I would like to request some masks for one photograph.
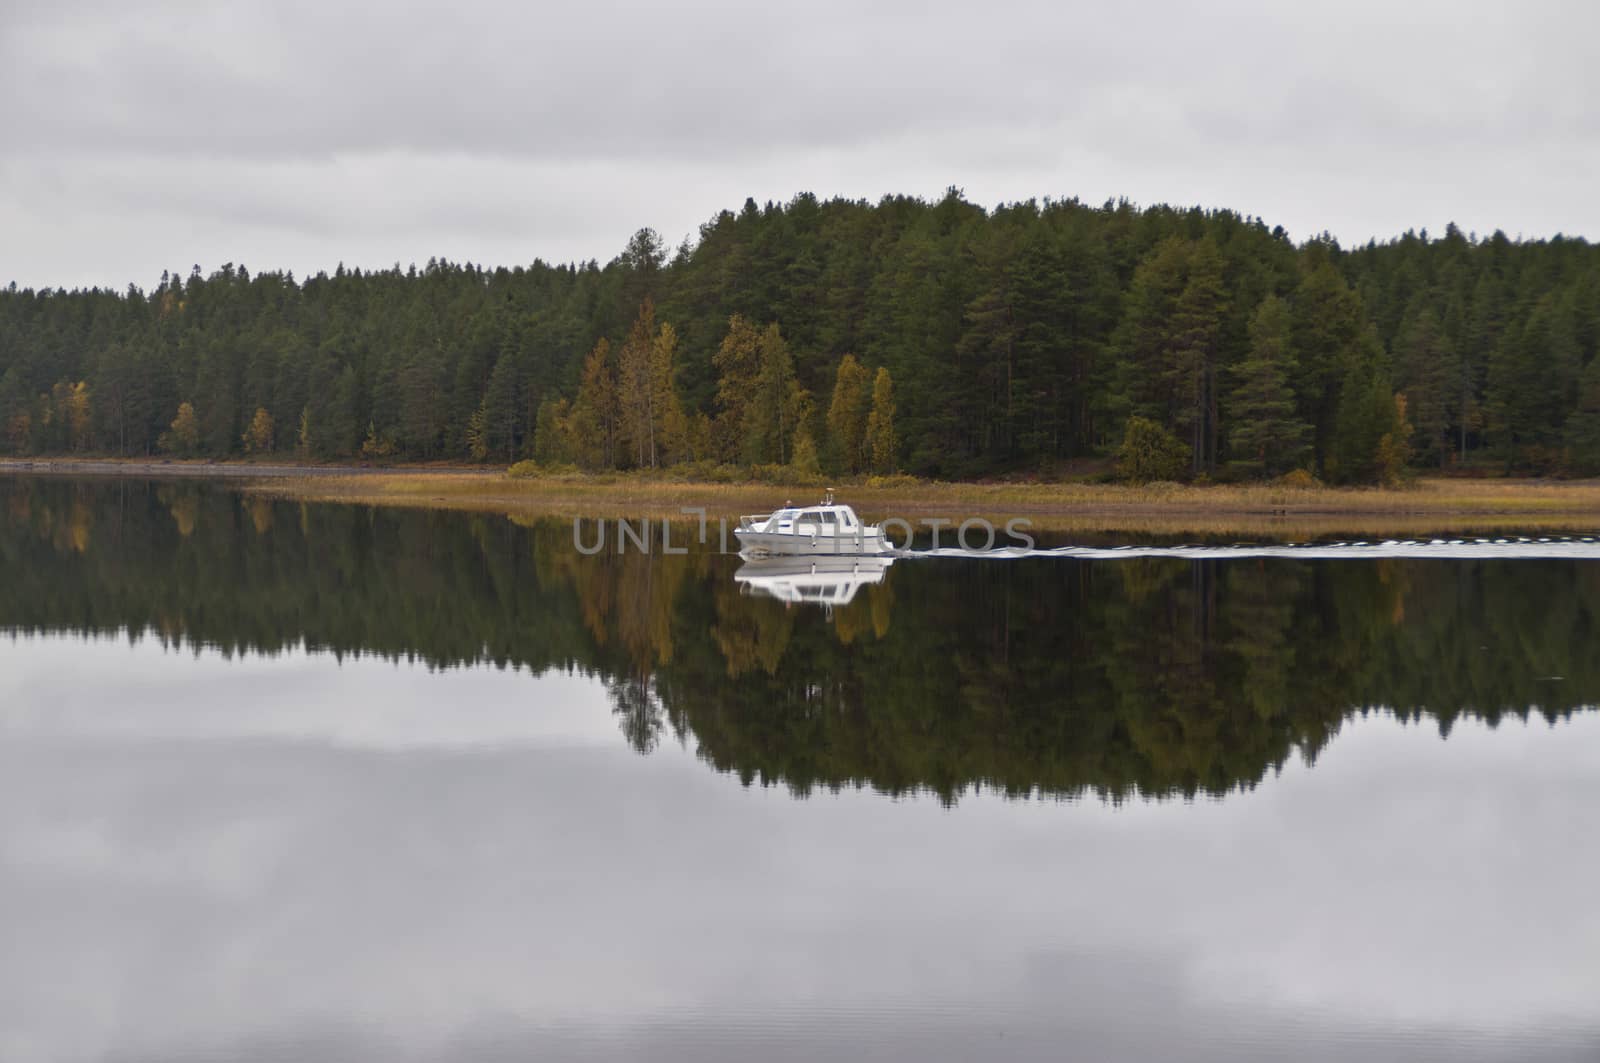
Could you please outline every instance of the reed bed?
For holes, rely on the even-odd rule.
[[[1397,489],[1305,487],[1271,484],[1212,486],[1152,484],[1138,486],[1079,483],[951,483],[899,479],[838,484],[839,500],[850,503],[868,519],[985,518],[999,523],[1021,516],[1040,531],[1253,537],[1283,540],[1348,535],[1414,536],[1428,533],[1530,531],[1586,532],[1600,530],[1600,482],[1423,479]],[[513,477],[498,472],[398,470],[347,476],[321,474],[261,481],[252,489],[298,500],[440,508],[526,516],[677,517],[683,507],[704,507],[711,518],[767,511],[789,500],[801,505],[820,498],[820,489],[810,485],[708,483],[640,475]]]

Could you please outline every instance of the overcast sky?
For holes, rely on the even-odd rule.
[[[422,262],[435,255],[494,264],[613,257],[633,230],[650,224],[675,244],[718,210],[802,192],[872,198],[898,192],[935,196],[953,183],[979,204],[1045,196],[1227,206],[1286,227],[1297,240],[1326,229],[1349,243],[1423,227],[1600,237],[1600,80],[1592,61],[1600,15],[1592,5],[1573,3],[1094,3],[842,4],[660,3],[356,5],[314,0],[2,0],[0,33],[0,281],[32,286],[151,285],[164,270],[242,262],[254,270]]]

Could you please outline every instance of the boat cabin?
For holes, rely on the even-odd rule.
[[[848,505],[823,505],[804,508],[785,508],[772,513],[762,530],[768,532],[818,536],[835,536],[854,535],[862,526],[853,510]]]

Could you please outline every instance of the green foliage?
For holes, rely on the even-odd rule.
[[[1430,464],[1446,465],[1451,449],[1449,427],[1460,414],[1460,365],[1452,344],[1435,310],[1419,295],[1401,328],[1394,359],[1398,383],[1406,399],[1410,420],[1416,427],[1416,457]]]
[[[1361,297],[1337,268],[1331,246],[1313,242],[1302,257],[1297,282],[1291,296],[1290,364],[1295,368],[1290,383],[1297,398],[1301,420],[1311,425],[1314,461],[1326,471],[1338,462],[1335,440],[1346,378],[1354,371],[1363,371],[1373,362],[1373,336]]]
[[[1552,471],[1559,462],[1563,428],[1578,399],[1578,382],[1584,358],[1574,306],[1568,301],[1546,293],[1519,327],[1505,331],[1489,360],[1488,431],[1492,452],[1510,468],[1543,473]]]
[[[1600,356],[1590,361],[1581,378],[1578,408],[1568,419],[1565,428],[1565,442],[1567,449],[1567,472],[1581,476],[1600,476]]]
[[[1230,435],[1230,445],[1237,457],[1250,463],[1266,475],[1274,476],[1303,465],[1308,456],[1309,427],[1301,418],[1294,394],[1287,382],[1293,374],[1290,349],[1291,313],[1287,303],[1277,296],[1268,296],[1260,304],[1250,323],[1250,348],[1247,357],[1234,368],[1233,375],[1237,381],[1226,406],[1234,428]]]
[[[242,452],[255,411],[262,409],[305,457],[339,461],[370,453],[369,438],[398,458],[502,460],[559,451],[590,471],[702,461],[789,464],[801,424],[809,427],[823,467],[836,475],[890,467],[945,479],[1039,472],[1114,452],[1132,415],[1156,422],[1186,442],[1192,475],[1272,475],[1288,466],[1298,425],[1311,452],[1293,462],[1330,477],[1355,459],[1336,453],[1346,380],[1378,373],[1407,400],[1416,460],[1432,466],[1492,458],[1508,471],[1552,471],[1588,461],[1579,379],[1600,352],[1600,250],[1581,240],[1528,241],[1419,233],[1347,250],[1324,238],[1297,246],[1265,223],[1227,211],[1031,200],[984,211],[952,189],[937,200],[751,202],[707,220],[695,241],[670,257],[659,235],[642,229],[612,262],[494,269],[452,262],[374,272],[341,269],[304,278],[225,265],[210,274],[165,275],[151,292],[0,290],[0,452],[150,454],[160,448],[221,459]],[[868,390],[880,368],[895,380],[892,446],[873,450]],[[174,440],[170,424],[182,401],[194,410],[194,441]],[[1251,325],[1273,299],[1271,340],[1258,342]]]
[[[1117,471],[1122,479],[1136,484],[1186,479],[1190,471],[1192,458],[1191,449],[1167,428],[1147,418],[1135,416],[1128,419],[1123,440],[1117,452]]]
[[[1342,388],[1331,453],[1326,464],[1329,477],[1334,483],[1395,485],[1410,455],[1409,440],[1413,430],[1406,417],[1407,405],[1404,396],[1393,393],[1385,375],[1373,366],[1353,366]]]

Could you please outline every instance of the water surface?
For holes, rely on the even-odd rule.
[[[6,1060],[777,1059],[1593,1059],[1600,1050],[1600,917],[1593,906],[1600,799],[1600,562],[1567,558],[1154,558],[899,562],[830,606],[786,603],[739,581],[737,558],[576,554],[568,526],[471,516],[270,503],[192,484],[0,482],[0,911],[0,1057]]]

